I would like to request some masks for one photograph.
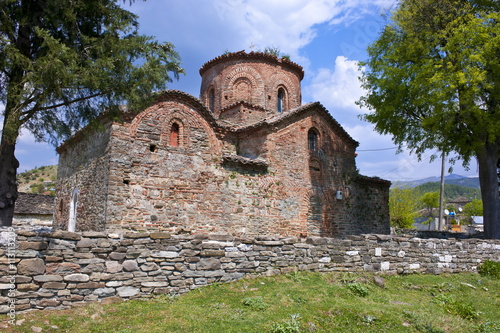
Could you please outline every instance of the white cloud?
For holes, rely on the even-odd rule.
[[[311,42],[316,37],[318,26],[325,23],[331,26],[350,24],[368,14],[379,16],[381,9],[391,5],[394,0],[352,0],[348,1],[340,0],[218,0],[212,1],[190,0],[151,0],[146,2],[137,2],[130,8],[139,15],[141,23],[147,34],[151,33],[160,39],[173,42],[179,50],[184,47],[206,53],[212,50],[219,54],[225,50],[236,51],[244,49],[250,52],[252,45],[254,50],[261,50],[269,46],[276,47],[300,63],[307,63],[307,59],[300,56],[300,50]]]
[[[359,71],[357,61],[349,60],[343,56],[337,56],[333,69],[324,68],[320,68],[315,76],[312,78],[311,83],[307,88],[310,95],[316,100],[318,100],[328,106],[340,107],[356,113],[357,114],[361,113],[359,108],[355,103],[365,92],[361,87],[358,78],[361,74]]]
[[[299,54],[300,49],[309,44],[315,37],[317,33],[317,26],[324,23],[331,25],[347,25],[361,18],[366,14],[376,12],[391,5],[394,1],[390,0],[369,1],[365,0],[348,1],[336,0],[254,0],[250,1],[236,0],[218,0],[213,3],[221,23],[230,23],[230,29],[238,32],[239,48],[247,48],[252,45],[261,50],[267,46],[275,46],[299,61],[303,61]]]

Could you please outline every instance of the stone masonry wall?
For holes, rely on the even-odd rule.
[[[207,234],[193,235],[171,235],[167,233],[126,233],[122,235],[99,232],[74,233],[63,231],[56,231],[50,234],[31,231],[18,231],[16,235],[11,228],[0,234],[0,313],[8,313],[13,303],[17,312],[32,309],[59,309],[85,302],[149,297],[155,294],[182,293],[216,282],[226,282],[240,279],[246,276],[271,275],[300,270],[324,272],[337,271],[364,271],[390,274],[407,273],[431,273],[476,271],[477,265],[485,260],[500,261],[500,240],[459,239],[423,239],[399,236],[379,235],[350,236],[344,239],[322,238],[274,238],[268,237],[238,238],[228,235]]]
[[[76,137],[58,148],[59,157],[57,182],[55,218],[55,226],[63,229],[67,229],[70,208],[72,199],[76,192],[77,198],[77,230],[95,229],[104,228],[107,191],[109,175],[109,157],[107,153],[109,149],[109,143],[111,131],[110,124],[106,123],[103,129],[91,130],[93,135],[81,135]]]

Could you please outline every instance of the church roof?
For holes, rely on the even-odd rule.
[[[351,137],[339,123],[335,120],[324,106],[319,102],[314,102],[312,103],[308,103],[297,108],[291,110],[260,121],[246,126],[231,126],[228,130],[235,132],[243,132],[259,128],[265,126],[273,126],[290,119],[294,117],[297,117],[311,110],[317,110],[336,131],[339,135],[339,136],[357,146],[360,144]]]
[[[52,215],[54,210],[54,203],[55,197],[53,196],[37,194],[29,193],[19,193],[18,197],[15,204],[15,209],[14,213],[17,214],[47,215]]]
[[[213,66],[222,63],[226,62],[230,60],[259,61],[264,61],[270,63],[278,64],[289,69],[294,71],[299,74],[299,79],[302,80],[304,76],[304,71],[302,67],[296,63],[289,60],[285,58],[279,58],[274,55],[268,53],[260,52],[253,52],[247,53],[243,50],[238,52],[230,53],[226,53],[211,60],[207,62],[201,67],[199,71],[200,75],[203,75],[204,72]]]

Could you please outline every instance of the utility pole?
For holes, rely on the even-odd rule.
[[[443,150],[442,154],[441,175],[440,194],[439,209],[438,226],[438,230],[441,231],[443,227],[443,221],[442,223],[443,218],[444,194],[444,180],[445,160],[445,154]]]

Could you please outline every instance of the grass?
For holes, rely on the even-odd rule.
[[[34,327],[42,328],[42,332],[218,332],[271,332],[278,333],[313,332],[500,332],[500,280],[475,274],[386,276],[383,288],[373,283],[373,275],[344,273],[318,273],[300,272],[280,276],[246,279],[226,284],[217,284],[198,289],[181,296],[164,295],[145,300],[135,300],[107,305],[96,303],[68,310],[50,310],[30,312],[16,316],[20,325],[1,330],[3,332],[32,332]]]

